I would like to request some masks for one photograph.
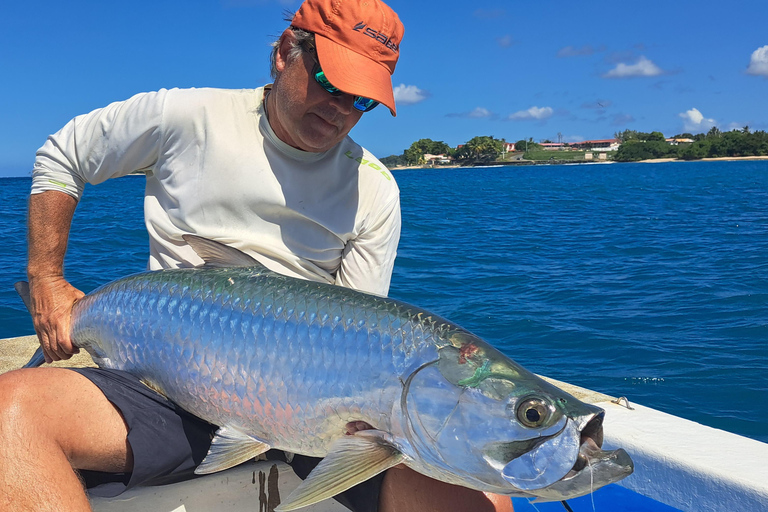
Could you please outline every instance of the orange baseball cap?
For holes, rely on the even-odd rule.
[[[396,111],[391,78],[399,56],[399,47],[405,30],[396,13],[381,0],[305,0],[292,20],[291,25],[315,34],[317,53],[320,64],[328,79],[335,87],[349,94],[371,98],[387,106],[395,117]]]

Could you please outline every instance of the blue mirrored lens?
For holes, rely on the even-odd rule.
[[[317,83],[324,89],[329,93],[335,96],[341,95],[342,93],[339,89],[332,85],[325,75],[323,71],[317,63],[315,69],[314,76]]]
[[[316,62],[313,70],[314,78],[319,85],[331,95],[338,96],[342,94],[342,91],[332,85],[325,75],[318,62]],[[374,100],[360,96],[354,96],[354,107],[358,110],[364,112],[370,111],[380,104]]]
[[[375,100],[359,96],[355,97],[354,107],[358,110],[363,112],[367,112],[375,108],[379,103]]]

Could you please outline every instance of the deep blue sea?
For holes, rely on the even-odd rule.
[[[527,369],[723,429],[768,443],[768,162],[700,162],[690,163],[588,165],[395,171],[402,195],[403,231],[390,294],[443,315],[492,342]],[[142,217],[143,176],[131,176],[88,188],[76,214],[66,261],[66,275],[74,285],[86,292],[107,281],[146,268],[147,242]],[[0,178],[2,273],[0,277],[0,338],[32,333],[31,322],[11,286],[25,276],[25,211],[30,178]]]

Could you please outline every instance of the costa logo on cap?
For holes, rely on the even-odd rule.
[[[399,48],[397,44],[393,42],[389,36],[385,35],[379,31],[367,26],[364,22],[359,22],[354,28],[355,31],[361,32],[367,36],[372,38],[380,42],[395,53],[399,53]]]

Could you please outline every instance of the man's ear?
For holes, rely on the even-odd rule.
[[[296,37],[294,32],[289,27],[280,36],[278,44],[278,49],[275,60],[275,66],[278,73],[283,71],[288,63],[288,55],[292,45],[296,43]]]

